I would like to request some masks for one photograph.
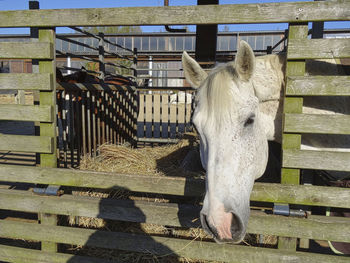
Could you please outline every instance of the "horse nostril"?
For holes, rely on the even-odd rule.
[[[213,235],[214,238],[218,238],[218,234],[216,228],[211,226],[208,221],[206,215],[202,214],[203,221],[202,219],[203,228],[210,234]]]
[[[232,213],[232,219],[231,228],[232,240],[234,243],[239,242],[241,241],[245,234],[245,230],[242,222],[240,218],[234,213]]]

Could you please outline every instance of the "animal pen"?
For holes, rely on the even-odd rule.
[[[69,249],[63,250],[66,245],[148,253],[159,259],[170,256],[213,261],[240,262],[348,262],[349,258],[345,256],[326,255],[310,252],[306,240],[318,240],[350,243],[350,219],[345,217],[313,215],[307,212],[297,213],[295,209],[302,207],[304,211],[317,207],[350,209],[350,190],[346,188],[305,185],[301,184],[301,169],[350,171],[350,152],[340,152],[300,150],[302,133],[350,134],[350,116],[336,115],[331,116],[323,115],[315,116],[302,113],[303,96],[350,96],[350,76],[305,76],[305,64],[307,59],[350,58],[350,45],[348,39],[308,39],[308,22],[323,21],[350,21],[350,6],[348,1],[329,1],[323,2],[275,3],[262,4],[117,8],[8,11],[0,11],[0,27],[27,27],[38,28],[38,38],[30,42],[0,42],[0,59],[18,58],[31,59],[38,65],[38,72],[29,74],[22,73],[0,74],[0,89],[29,90],[39,92],[39,101],[37,105],[0,105],[0,120],[9,120],[37,122],[40,131],[35,136],[6,134],[0,134],[0,150],[19,152],[36,152],[40,158],[40,166],[0,165],[0,212],[0,260],[7,262],[110,262],[106,258],[79,254]],[[59,88],[56,82],[55,27],[68,26],[159,25],[175,25],[236,24],[241,23],[289,23],[286,78],[286,92],[284,104],[283,158],[281,184],[255,183],[251,198],[253,204],[248,227],[249,234],[278,236],[278,245],[273,247],[221,244],[217,244],[207,238],[203,240],[155,235],[145,235],[124,231],[112,231],[68,226],[60,220],[63,216],[97,218],[134,223],[146,223],[168,226],[172,229],[197,228],[200,205],[193,201],[203,196],[205,184],[201,177],[134,175],[58,168],[56,102]],[[67,191],[62,194],[60,189],[122,189],[136,194],[145,193],[151,197],[166,196],[169,202],[163,203],[74,195]],[[25,247],[19,240],[39,242],[40,246]],[[273,204],[278,204],[283,213],[278,214],[270,212]],[[23,214],[29,215],[33,220],[10,220]],[[35,185],[43,192],[39,195],[29,190]],[[108,100],[98,93],[93,102]],[[120,104],[121,96],[115,95],[115,102]]]

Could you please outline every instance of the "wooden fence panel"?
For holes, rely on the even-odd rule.
[[[136,201],[131,202],[74,196],[50,197],[37,196],[27,192],[8,190],[0,190],[1,201],[0,208],[40,213],[41,224],[0,220],[0,233],[2,237],[42,241],[42,251],[37,251],[0,245],[0,259],[18,262],[75,262],[102,262],[97,259],[87,259],[82,257],[57,253],[57,243],[81,245],[152,253],[156,255],[176,255],[207,260],[238,262],[347,262],[348,258],[292,251],[296,248],[296,237],[350,242],[350,221],[345,218],[311,216],[307,219],[281,217],[253,212],[247,230],[253,233],[274,234],[280,236],[279,247],[285,250],[215,244],[211,242],[201,242],[162,237],[149,236],[58,226],[56,214],[106,217],[110,219],[182,226],[193,226],[193,217],[198,215],[199,206],[186,206],[186,210],[175,204],[152,204]],[[32,120],[29,115],[39,113],[40,136],[0,135],[0,149],[41,152],[41,168],[0,166],[0,180],[9,181],[83,187],[114,188],[136,191],[191,196],[201,196],[204,190],[204,181],[200,179],[130,175],[67,170],[51,168],[57,166],[56,145],[56,118],[42,112],[45,107],[51,111],[56,104],[54,29],[39,29],[39,43],[0,43],[0,58],[23,58],[44,59],[38,63],[42,75],[33,74],[33,79],[26,82],[26,75],[0,76],[0,90],[12,79],[22,90],[35,86],[35,80],[42,82],[39,107],[27,107],[28,111],[23,114],[24,107],[16,108],[22,111],[5,116],[12,106],[2,106],[1,118]],[[89,25],[93,26],[104,25],[219,24],[273,22],[293,22],[350,20],[350,7],[347,1],[328,2],[319,1],[306,3],[278,3],[239,5],[168,7],[89,9],[20,11],[0,11],[0,27],[23,27],[34,26],[41,27]],[[285,101],[285,133],[283,137],[283,156],[282,185],[269,184],[255,184],[251,200],[350,208],[349,189],[292,185],[299,183],[301,168],[311,169],[326,169],[350,171],[350,153],[304,151],[300,150],[301,135],[287,132],[317,132],[345,134],[349,132],[349,118],[344,116],[334,116],[326,120],[335,126],[336,130],[326,127],[325,116],[301,115],[303,99],[288,97]],[[295,24],[290,27],[290,47],[288,51],[287,76],[287,95],[297,95],[301,86],[298,82],[305,72],[305,58],[319,58],[350,57],[348,40],[307,40],[307,24]],[[313,81],[306,95],[349,95],[348,84],[349,78],[341,79],[308,79]],[[112,121],[113,117],[111,99],[108,94],[103,93],[101,102],[106,114],[100,119],[103,123],[103,141],[113,140]],[[119,124],[129,136],[133,136],[135,124],[124,111]],[[90,112],[93,108],[87,108],[87,121],[90,126]],[[124,99],[120,107],[131,108]],[[317,123],[318,128],[309,125],[310,120]],[[87,132],[90,141],[91,129],[88,125]],[[338,86],[334,92],[328,86]],[[179,120],[176,114],[176,129]],[[321,80],[325,84],[316,86]],[[27,141],[16,141],[20,138]],[[11,84],[10,90],[16,86]]]
[[[168,177],[149,175],[132,175],[113,173],[54,168],[24,167],[13,165],[0,165],[0,176],[1,180],[11,182],[31,183],[94,188],[107,189],[125,189],[130,191],[156,193],[183,196],[203,196],[205,189],[205,183],[203,179],[195,179],[180,177]],[[299,185],[288,185],[259,183],[255,183],[251,197],[251,201],[275,202],[322,206],[341,207],[350,208],[350,202],[349,198],[350,190],[345,188]]]
[[[40,167],[57,167],[57,140],[56,129],[57,125],[56,118],[53,118],[52,122],[40,122],[40,137],[45,136],[49,136],[54,142],[52,145],[52,153],[44,153],[40,154]],[[50,51],[52,55],[51,60],[39,60],[39,72],[42,73],[51,74],[56,80],[56,69],[55,44],[55,29],[39,29],[38,41],[39,47],[43,43],[49,43]],[[39,102],[41,106],[46,105],[56,109],[56,81],[53,81],[50,91],[40,91],[40,98]],[[57,225],[57,216],[50,214],[43,213],[39,214],[40,224],[50,227]],[[57,252],[57,244],[50,242],[41,242],[41,249],[44,251],[53,252]]]
[[[0,205],[0,209],[7,209],[11,210],[35,213],[45,213],[75,216],[80,216],[141,223],[146,223],[179,227],[190,227],[195,228],[199,227],[199,222],[198,218],[201,207],[199,206],[169,203],[160,203],[100,198],[66,195],[59,197],[48,197],[35,195],[26,191],[0,190],[0,196],[3,201]],[[251,233],[282,236],[306,238],[321,240],[329,240],[343,242],[350,242],[350,218],[318,216],[311,216],[306,219],[271,215],[256,211],[251,211],[247,232]],[[6,221],[0,222],[0,226],[6,227]]]
[[[350,134],[350,115],[339,115],[301,114],[285,113],[284,132],[297,133],[306,133],[329,134]]]
[[[287,52],[288,59],[325,59],[342,58],[346,58],[350,57],[350,50],[349,39],[346,38],[342,39],[337,38],[333,39],[301,39],[295,40],[289,39],[288,44],[288,54]]]
[[[350,96],[350,76],[288,76],[286,86],[286,95],[291,96]]]
[[[50,90],[53,86],[53,75],[46,73],[13,73],[9,74],[5,73],[0,73],[0,90]]]
[[[321,151],[300,150],[294,149],[284,150],[283,157],[283,166],[285,167],[307,169],[332,170],[337,171],[350,171],[350,152],[343,152]]]
[[[12,246],[0,245],[0,260],[8,262],[14,262],[23,263],[21,262],[30,263],[68,263],[66,262],[77,263],[81,262],[88,263],[111,263],[111,261],[105,260],[98,258],[79,256],[70,254],[56,253],[45,252],[40,250],[29,249],[17,247]]]
[[[54,59],[54,52],[52,44],[45,42],[37,43],[39,42],[0,42],[0,59],[4,59],[8,58],[15,59]]]
[[[53,154],[54,145],[53,138],[46,136],[34,136],[16,135],[12,135],[0,134],[0,149],[7,151],[27,152],[34,153],[32,152],[42,153]]]
[[[54,116],[53,106],[42,106],[22,105],[0,105],[0,120],[7,120],[30,121],[53,122]]]
[[[243,260],[254,263],[261,262],[300,262],[316,263],[325,262],[344,263],[349,261],[347,257],[332,256],[312,253],[281,251],[276,249],[253,247],[225,244],[217,244],[212,242],[183,240],[172,238],[125,233],[95,230],[70,227],[54,226],[49,226],[11,221],[3,221],[2,224],[6,224],[6,227],[1,228],[1,235],[10,238],[17,238],[59,243],[81,245],[87,245],[101,248],[116,249],[147,253],[151,253],[155,255],[175,255],[195,259],[210,260],[241,263]]]
[[[288,45],[290,41],[298,41],[302,39],[307,38],[308,32],[308,23],[301,23],[299,24],[289,24],[288,41]],[[281,174],[281,184],[291,184],[300,185],[300,169],[289,169],[282,165]],[[297,114],[302,112],[303,98],[290,98],[286,97],[284,100],[284,106],[283,113],[297,113]],[[293,61],[287,60],[286,69],[286,76],[294,75],[299,76],[303,76],[305,73],[305,60]],[[279,237],[278,242],[278,248],[283,250],[296,251],[297,242],[296,238],[284,237]],[[284,158],[284,151],[289,148],[296,149],[300,149],[301,140],[288,140],[292,138],[283,132],[282,137],[282,144],[283,160]]]
[[[188,6],[146,7],[108,8],[74,9],[40,10],[6,11],[0,12],[0,27],[44,27],[67,26],[104,26],[127,25],[180,25],[207,24],[276,23],[301,22],[314,21],[346,21],[350,20],[350,8],[347,1],[328,2],[318,2],[272,3],[256,4],[218,5]]]

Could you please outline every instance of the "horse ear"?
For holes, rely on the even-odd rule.
[[[194,59],[189,56],[186,51],[184,51],[182,57],[182,64],[186,80],[190,83],[193,88],[198,88],[202,82],[202,81],[206,79],[207,75],[207,74]]]
[[[235,60],[235,68],[238,74],[242,80],[247,81],[251,78],[254,72],[255,68],[255,56],[253,51],[247,42],[246,42],[242,40],[240,43]]]

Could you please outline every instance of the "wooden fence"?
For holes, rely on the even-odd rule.
[[[311,132],[307,124],[290,131],[290,122],[297,118],[302,124],[309,116],[300,113],[302,96],[312,94],[328,95],[330,87],[335,87],[333,95],[349,95],[349,85],[339,84],[344,81],[349,84],[350,78],[324,77],[304,77],[305,58],[334,57],[350,57],[349,42],[343,39],[331,40],[307,40],[305,21],[341,21],[350,20],[350,8],[348,1],[282,3],[237,5],[139,8],[81,9],[21,11],[0,11],[0,27],[39,27],[39,41],[35,43],[0,43],[0,58],[27,58],[39,60],[39,74],[0,74],[0,89],[21,89],[40,90],[40,106],[16,105],[16,110],[7,105],[1,105],[0,120],[36,121],[40,123],[40,136],[0,135],[0,150],[40,152],[41,167],[32,167],[0,165],[0,179],[4,186],[13,184],[30,187],[34,184],[67,187],[107,189],[122,189],[137,193],[160,194],[168,196],[170,203],[160,203],[71,195],[68,191],[62,196],[38,195],[20,188],[0,189],[0,207],[2,213],[0,223],[0,260],[11,262],[110,262],[106,259],[71,254],[57,249],[57,244],[65,244],[148,253],[159,256],[172,255],[195,259],[238,262],[349,262],[349,257],[318,254],[297,250],[297,239],[327,240],[350,243],[350,219],[341,217],[309,215],[301,218],[268,214],[266,210],[252,211],[248,227],[248,233],[279,236],[278,248],[266,248],[241,245],[217,244],[209,240],[194,240],[74,227],[69,227],[58,221],[58,216],[83,216],[138,223],[143,222],[176,227],[197,228],[200,205],[170,201],[202,197],[205,182],[201,179],[178,177],[159,177],[96,172],[57,168],[55,108],[56,102],[54,30],[46,27],[90,25],[95,26],[110,25],[207,24],[258,23],[285,22],[292,23],[290,29],[287,71],[287,94],[285,108],[285,126],[284,130],[282,184],[270,184],[256,183],[251,196],[252,201],[264,202],[264,207],[271,207],[273,203],[341,208],[350,209],[350,190],[345,188],[304,185],[299,185],[299,169],[308,168],[350,171],[349,162],[349,153],[313,152],[300,150],[300,135],[295,133]],[[316,120],[317,131],[329,131],[328,125],[338,121],[344,123],[345,128],[339,129],[335,133],[349,133],[349,122],[342,120],[330,120],[323,116]],[[30,221],[11,220],[5,215],[7,211],[18,211],[40,215]],[[42,242],[40,247],[25,248],[11,244],[10,240],[27,240]],[[300,83],[306,80],[311,84],[306,95]]]
[[[140,106],[138,120],[137,139],[140,144],[158,144],[177,143],[178,141],[184,133],[193,131],[191,120],[194,104],[194,100],[195,90],[189,87],[149,87],[145,88],[139,88]]]
[[[58,142],[60,167],[79,167],[81,156],[96,156],[98,147],[104,143],[121,144],[128,143],[132,146],[136,146],[137,136],[136,132],[137,126],[137,117],[139,109],[139,96],[135,86],[124,86],[109,84],[73,83],[59,83],[57,93],[57,106],[58,112],[57,116],[58,124]]]

